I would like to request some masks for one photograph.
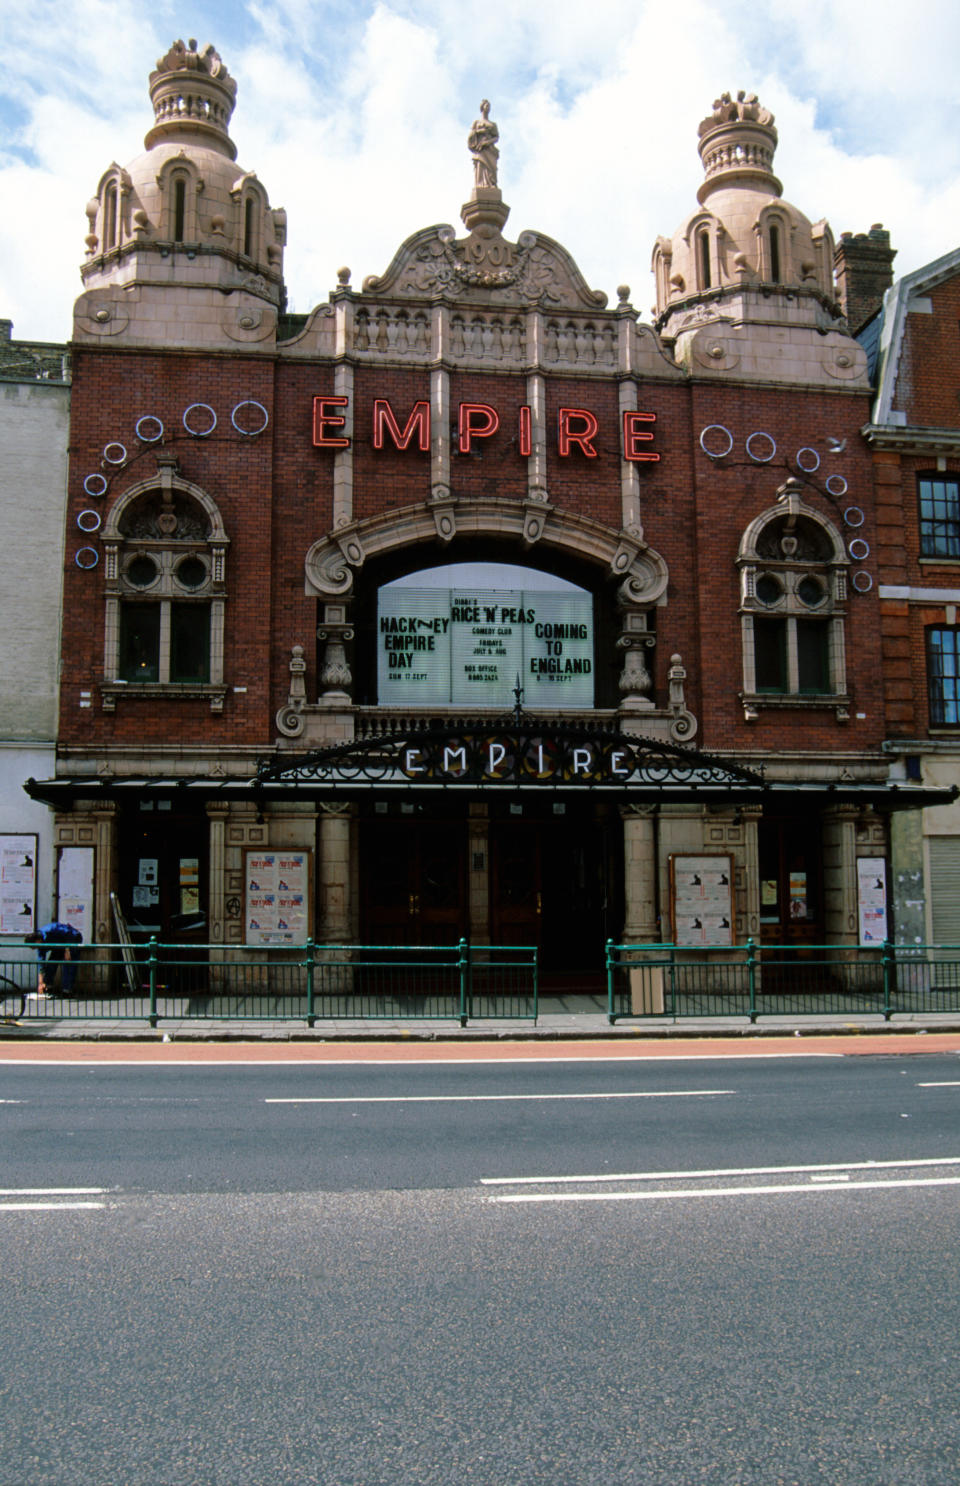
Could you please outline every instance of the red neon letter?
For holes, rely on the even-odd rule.
[[[350,439],[343,437],[328,437],[325,430],[329,428],[345,427],[346,420],[342,415],[326,411],[330,408],[348,406],[349,398],[342,396],[316,396],[314,400],[313,423],[313,444],[318,447],[333,448],[349,448]]]
[[[597,452],[592,443],[599,429],[598,420],[592,412],[584,409],[560,407],[559,412],[558,443],[558,453],[564,457],[569,454],[571,445],[577,444],[587,458],[597,458]],[[574,420],[580,420],[583,426],[576,431],[571,425]]]
[[[409,445],[416,431],[418,434],[418,448],[425,452],[430,450],[430,404],[426,401],[416,402],[403,430],[400,430],[389,401],[385,399],[375,399],[373,405],[373,445],[378,450],[383,448],[385,432],[389,432],[395,446],[400,450],[405,450]]]
[[[530,405],[522,405],[519,410],[518,447],[521,456],[528,457],[532,455],[532,417]]]
[[[637,446],[642,442],[653,441],[654,432],[641,430],[637,425],[641,423],[655,423],[657,414],[647,412],[633,411],[624,411],[623,416],[623,456],[626,460],[655,462],[660,460],[660,453],[648,451],[642,452]]]
[[[460,403],[459,408],[459,453],[464,454],[470,453],[472,438],[488,437],[496,433],[499,427],[499,416],[494,408],[486,404],[472,403]],[[474,414],[481,420],[474,422]]]

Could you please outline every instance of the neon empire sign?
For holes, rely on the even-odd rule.
[[[379,397],[372,402],[372,440],[374,448],[382,449],[388,442],[400,451],[413,447],[427,453],[431,446],[431,404],[425,400],[416,402],[402,427],[388,399]],[[558,455],[567,458],[575,447],[589,460],[599,456],[594,442],[600,430],[599,418],[589,409],[561,406],[557,416],[556,440]],[[349,407],[349,398],[337,395],[314,396],[313,405],[313,446],[333,450],[349,448],[351,441],[343,432],[347,421],[344,409]],[[500,429],[500,414],[491,404],[463,401],[458,407],[457,446],[460,454],[469,454],[475,442],[492,437]],[[645,447],[654,437],[655,412],[625,410],[621,416],[621,457],[632,462],[659,462],[660,454]],[[523,458],[533,455],[533,414],[529,404],[519,407],[515,445]]]

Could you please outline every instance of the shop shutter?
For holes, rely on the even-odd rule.
[[[960,946],[960,837],[935,836],[928,838],[930,873],[931,924],[934,944]]]

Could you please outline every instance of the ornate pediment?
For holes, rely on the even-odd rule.
[[[453,301],[507,307],[589,310],[594,312],[607,306],[607,295],[589,288],[569,252],[545,234],[526,230],[514,243],[504,238],[496,226],[485,221],[466,237],[458,239],[452,225],[440,225],[427,228],[404,242],[383,276],[370,276],[363,281],[363,293],[369,296],[433,300],[439,297]]]

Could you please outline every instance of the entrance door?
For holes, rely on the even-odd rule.
[[[601,971],[610,915],[611,881],[610,855],[603,825],[591,814],[533,819],[508,817],[490,822],[490,918],[494,944],[536,945],[541,966],[547,973]]]
[[[468,935],[465,884],[466,831],[462,822],[428,822],[414,819],[364,822],[361,849],[363,941],[371,945],[452,945]]]
[[[761,940],[773,944],[798,946],[823,943],[822,850],[820,823],[818,819],[808,820],[795,817],[765,818],[758,825]]]
[[[208,939],[207,894],[208,872],[208,824],[205,816],[198,817],[154,808],[126,816],[121,822],[119,837],[119,899],[131,933],[139,940],[154,936],[162,943],[206,943]]]

